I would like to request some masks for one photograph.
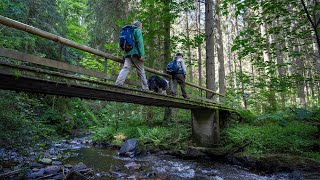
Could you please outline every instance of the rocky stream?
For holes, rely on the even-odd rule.
[[[89,137],[74,138],[74,139],[48,143],[48,148],[43,148],[41,152],[36,152],[33,148],[25,149],[24,155],[18,153],[17,149],[10,149],[0,148],[0,179],[85,179],[153,179],[157,180],[168,179],[176,180],[185,179],[199,179],[204,180],[208,179],[219,180],[253,180],[257,179],[262,180],[301,179],[318,179],[319,172],[307,176],[300,171],[280,172],[266,174],[261,172],[253,172],[240,166],[232,165],[220,160],[216,160],[208,157],[194,158],[183,158],[172,155],[170,152],[164,151],[153,153],[146,153],[140,156],[128,155],[132,157],[119,156],[119,147],[95,145]]]

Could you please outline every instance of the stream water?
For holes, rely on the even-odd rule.
[[[76,165],[82,161],[89,168],[93,168],[97,173],[96,175],[102,179],[172,179],[176,180],[183,179],[213,179],[248,180],[259,179],[263,180],[276,179],[291,179],[292,174],[288,173],[280,173],[269,175],[261,175],[253,173],[239,167],[229,165],[211,160],[183,160],[170,155],[148,155],[137,158],[122,158],[117,155],[117,150],[113,150],[109,148],[98,148],[90,146],[85,148],[76,149],[72,151],[73,155],[65,160],[64,164]],[[132,162],[136,163],[136,169],[128,169],[125,165]]]

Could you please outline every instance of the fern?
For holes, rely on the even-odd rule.
[[[275,114],[268,114],[261,116],[257,117],[256,120],[257,121],[271,122],[275,122],[282,126],[284,126],[286,124],[286,120],[283,116],[283,114],[279,113]]]

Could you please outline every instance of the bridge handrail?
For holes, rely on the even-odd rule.
[[[81,50],[93,54],[109,59],[113,60],[117,62],[123,63],[123,59],[114,56],[105,52],[77,43],[73,41],[54,34],[47,32],[31,26],[14,20],[0,15],[0,23],[7,26],[27,32],[36,35],[56,42],[61,44]],[[203,87],[187,82],[186,83],[186,84],[213,94],[214,95],[224,96],[224,95],[217,93],[212,90]],[[165,77],[170,78],[171,80],[171,75],[146,67],[145,66],[145,70],[152,73]]]

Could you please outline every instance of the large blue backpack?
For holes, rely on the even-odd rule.
[[[122,50],[126,52],[130,51],[134,47],[133,34],[134,28],[132,26],[128,25],[127,25],[123,27],[122,28],[122,29],[120,33],[120,36],[119,45]]]
[[[171,61],[167,64],[166,70],[168,74],[173,75],[178,73],[179,69],[179,67],[176,59],[175,59]]]

